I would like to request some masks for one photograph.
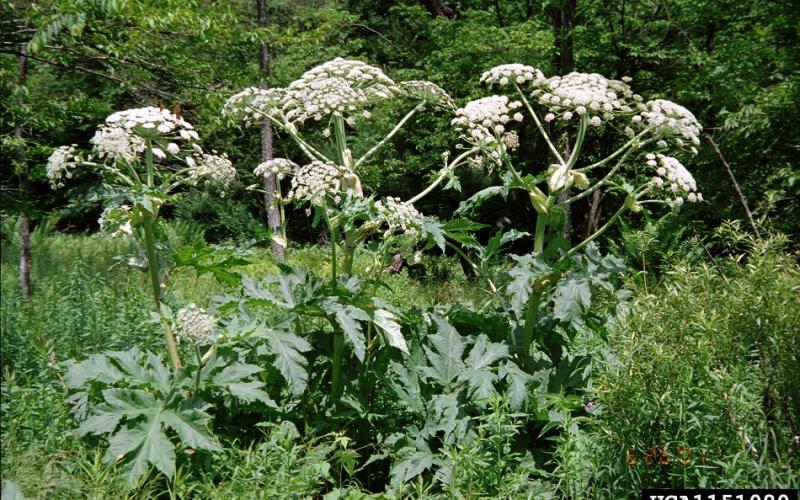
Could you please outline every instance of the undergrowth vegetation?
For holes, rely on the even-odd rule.
[[[575,404],[556,394],[541,402],[558,433],[531,426],[532,417],[511,409],[505,397],[494,398],[477,418],[472,439],[438,449],[436,461],[443,486],[413,481],[392,493],[414,497],[485,495],[506,498],[626,498],[644,486],[742,486],[761,484],[797,488],[800,448],[796,441],[800,405],[794,376],[798,371],[799,274],[795,257],[783,253],[780,240],[754,242],[746,253],[689,265],[678,261],[664,267],[662,278],[645,289],[638,279],[625,316],[611,325],[607,342],[593,335],[578,335],[570,356],[593,352],[589,384]],[[161,496],[179,498],[268,498],[327,495],[331,498],[358,498],[373,488],[380,475],[358,475],[371,450],[355,447],[347,433],[331,430],[315,438],[281,418],[254,419],[251,429],[221,442],[221,451],[198,462],[190,449],[178,451],[178,466],[171,481],[150,473],[130,491],[123,468],[104,465],[102,443],[78,439],[65,395],[63,361],[136,344],[156,348],[161,341],[157,325],[139,321],[147,309],[146,274],[118,264],[121,240],[102,236],[71,236],[39,232],[35,237],[35,298],[29,305],[21,299],[15,267],[18,255],[12,241],[3,239],[2,364],[3,373],[2,430],[3,478],[14,481],[28,498],[118,497],[122,489],[132,498]],[[468,281],[452,258],[435,257],[436,264],[450,270],[446,279],[413,280],[403,270],[388,280],[398,299],[424,309],[442,301],[483,296],[479,286]],[[217,282],[190,269],[172,277],[175,295],[199,301]],[[291,252],[293,263],[315,266],[321,255],[318,249],[304,248]],[[256,277],[276,267],[263,258],[251,270]],[[402,428],[397,420],[384,423],[388,432]],[[420,397],[436,395],[436,386],[426,386]],[[408,462],[409,467],[423,463],[419,455]],[[402,411],[417,412],[408,399]],[[401,378],[401,392],[411,398]]]

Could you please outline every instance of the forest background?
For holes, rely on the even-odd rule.
[[[243,177],[238,190],[223,201],[197,191],[173,207],[172,217],[203,223],[210,241],[258,239],[267,217],[263,201],[243,189],[257,180],[249,173],[262,160],[261,136],[234,126],[219,114],[226,99],[248,85],[284,86],[310,67],[337,56],[359,58],[379,66],[398,79],[427,79],[446,89],[459,102],[479,96],[478,75],[490,67],[511,61],[542,68],[546,74],[565,74],[575,70],[616,78],[630,76],[641,94],[669,98],[693,110],[708,136],[692,166],[699,185],[715,187],[705,190],[707,203],[681,214],[674,227],[690,222],[696,235],[728,219],[748,220],[731,173],[749,202],[753,220],[797,237],[798,189],[797,153],[800,142],[798,9],[789,2],[687,1],[366,1],[247,1],[213,2],[173,0],[163,2],[107,0],[101,1],[3,2],[3,33],[0,45],[3,92],[2,151],[2,205],[5,214],[24,214],[35,225],[48,220],[59,229],[76,232],[94,229],[100,211],[99,182],[82,182],[57,195],[46,185],[45,162],[55,145],[88,143],[95,125],[114,110],[148,103],[177,110],[199,129],[209,148],[226,152]],[[420,117],[379,153],[361,176],[380,194],[410,195],[440,163],[439,156],[453,141],[447,118]],[[462,180],[462,192],[448,191],[420,209],[432,215],[451,214],[462,198],[492,183],[484,174],[466,175]],[[484,208],[489,217],[524,230],[532,211],[524,199]],[[603,218],[603,198],[600,192],[571,214],[569,232],[586,235],[591,216]],[[318,241],[302,212],[290,214],[290,239],[301,242]],[[271,140],[272,156],[299,157],[291,142],[278,135]],[[602,153],[603,137],[593,138]],[[386,113],[387,126],[396,117]],[[27,43],[24,61],[20,49]]]

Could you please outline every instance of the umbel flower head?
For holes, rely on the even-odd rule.
[[[175,335],[178,341],[187,341],[202,345],[213,342],[213,334],[216,320],[213,315],[208,314],[204,309],[197,307],[193,302],[187,306],[179,310],[176,316]]]
[[[640,115],[632,117],[634,122],[657,128],[656,132],[666,138],[672,139],[680,147],[685,147],[688,142],[691,153],[697,154],[696,146],[700,143],[699,137],[702,127],[692,113],[684,107],[668,100],[657,99],[647,103]]]
[[[78,163],[78,159],[75,152],[76,145],[68,146],[60,146],[52,153],[48,160],[46,167],[46,173],[52,188],[63,187],[63,180],[72,178],[72,171]]]
[[[146,107],[126,110],[114,113],[105,119],[106,123],[99,128],[91,141],[99,157],[130,162],[139,157],[146,150],[145,139],[150,139],[157,143],[161,140],[168,139],[172,145],[174,140],[195,141],[199,139],[198,134],[193,130],[193,126],[167,109],[152,107]],[[157,158],[166,156],[162,149],[156,148],[153,153]],[[175,146],[166,149],[173,152]]]
[[[236,171],[226,154],[217,154],[215,150],[212,154],[202,154],[199,161],[195,162],[195,167],[190,174],[195,184],[201,179],[205,178],[211,183],[225,188],[230,187],[236,179]]]
[[[283,158],[275,158],[261,163],[254,170],[254,175],[261,177],[267,177],[275,174],[279,181],[291,174],[299,168],[297,164],[290,160]]]
[[[494,163],[500,164],[502,154],[507,148],[512,149],[518,145],[518,138],[515,133],[507,130],[507,125],[513,121],[521,122],[524,116],[516,110],[523,105],[518,101],[509,101],[508,97],[495,95],[468,102],[464,107],[456,110],[456,117],[450,122],[462,131],[462,138],[469,143],[486,150]]]
[[[244,120],[246,124],[252,124],[270,115],[276,115],[280,114],[284,97],[286,93],[285,89],[281,88],[264,89],[257,87],[250,87],[234,95],[227,100],[222,110],[224,116],[238,117]]]
[[[640,101],[641,97],[634,94],[628,85],[622,81],[608,79],[599,74],[573,72],[563,76],[556,76],[534,82],[535,89],[531,95],[537,98],[539,104],[547,108],[550,112],[545,115],[544,120],[548,122],[556,119],[567,121],[575,117],[586,115],[589,119],[589,124],[599,126],[603,120],[609,121],[614,119],[615,115],[621,113],[631,113],[636,102]]]
[[[197,185],[199,179],[206,179],[212,184],[229,187],[235,178],[236,171],[225,154],[205,154],[197,142],[199,136],[190,123],[168,110],[154,107],[145,107],[116,112],[106,118],[105,123],[100,125],[90,141],[96,158],[106,160],[108,164],[91,163],[92,157],[87,157],[86,161],[75,152],[75,145],[59,147],[48,159],[47,174],[53,187],[62,187],[64,178],[70,178],[74,167],[82,163],[103,168],[125,184],[134,185],[139,177],[125,175],[136,171],[136,167],[144,164],[143,159],[149,146],[152,155],[153,163],[163,168],[155,171],[155,181],[164,168],[180,171],[182,175],[176,179],[171,173],[166,177],[170,183],[163,186],[171,190],[181,184]],[[175,168],[176,163],[182,163],[188,166]],[[118,166],[120,161],[128,167]]]
[[[511,85],[515,83],[518,85],[522,85],[528,82],[539,81],[544,80],[544,76],[541,71],[531,66],[519,64],[504,64],[493,68],[483,73],[480,79],[481,83],[494,84],[502,86]]]
[[[307,202],[315,206],[324,206],[327,197],[331,197],[334,203],[338,204],[341,200],[342,188],[342,181],[346,175],[352,173],[341,167],[333,164],[320,161],[315,161],[299,168],[292,179],[291,188],[287,196],[287,200],[298,202]]]
[[[424,216],[411,204],[403,201],[399,198],[395,197],[387,197],[383,200],[379,200],[375,202],[375,207],[379,215],[387,223],[388,228],[384,234],[385,237],[400,232],[413,238],[419,238],[422,232],[421,229],[424,223]]]
[[[671,197],[670,204],[674,207],[681,206],[684,202],[684,195],[689,202],[697,202],[703,200],[702,194],[697,191],[697,186],[695,180],[690,172],[676,158],[660,154],[653,154],[651,153],[646,155],[647,162],[648,166],[655,169],[655,175],[651,181],[654,186],[662,190]]]

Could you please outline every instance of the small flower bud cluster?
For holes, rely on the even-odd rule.
[[[403,202],[400,198],[394,197],[387,197],[383,201],[379,200],[375,202],[375,207],[382,218],[387,222],[388,228],[384,234],[387,237],[397,232],[401,232],[414,238],[419,238],[421,234],[420,229],[423,223],[423,216],[411,203]]]
[[[212,154],[202,154],[199,163],[189,162],[192,157],[187,157],[187,164],[196,164],[195,170],[189,175],[196,181],[201,178],[205,178],[212,183],[226,188],[231,186],[235,180],[236,176],[236,171],[226,154],[217,154],[215,150]]]
[[[564,76],[555,76],[535,83],[536,89],[530,94],[538,99],[538,103],[548,108],[549,112],[545,115],[544,120],[548,122],[557,119],[567,121],[576,116],[585,115],[590,117],[589,124],[593,126],[599,126],[603,120],[609,121],[614,119],[615,114],[632,112],[631,101],[640,101],[641,97],[634,94],[628,85],[622,81],[605,79],[601,74],[573,72]]]
[[[207,344],[213,341],[212,335],[214,331],[215,321],[214,316],[209,314],[203,309],[198,307],[192,303],[178,311],[176,316],[175,337],[180,341],[189,341],[200,345]]]
[[[637,116],[633,117],[634,122],[641,123],[651,126],[657,127],[657,132],[667,136],[673,136],[678,146],[683,147],[687,141],[693,145],[689,147],[693,154],[697,154],[696,146],[700,143],[699,137],[702,127],[692,113],[684,107],[670,101],[658,99],[648,102],[640,115],[641,119]]]
[[[72,174],[71,170],[77,165],[77,158],[75,152],[76,145],[68,146],[61,146],[54,151],[48,159],[46,167],[46,174],[53,188],[63,187],[63,180],[72,178]]]
[[[117,236],[123,234],[132,235],[133,233],[131,222],[132,217],[130,205],[119,205],[113,204],[105,208],[98,221],[101,232],[109,233],[113,236]]]
[[[292,173],[299,168],[298,165],[290,160],[282,158],[274,158],[274,159],[266,161],[258,165],[254,170],[254,175],[261,177],[268,177],[271,175],[275,175],[279,181]]]
[[[539,81],[544,80],[544,76],[541,71],[531,66],[519,64],[505,64],[493,68],[483,73],[479,82],[490,84],[496,84],[503,86],[515,83],[521,86],[527,82]]]
[[[299,167],[291,181],[291,188],[287,196],[290,201],[308,202],[315,206],[324,206],[326,196],[331,196],[335,204],[341,202],[341,182],[347,171],[333,164],[319,161],[315,161],[310,164]]]
[[[412,98],[423,100],[429,103],[446,109],[453,110],[456,108],[454,101],[446,91],[432,82],[420,80],[410,80],[399,83],[400,88],[405,95]]]
[[[697,186],[695,180],[692,175],[676,158],[659,154],[646,154],[647,165],[655,169],[656,176],[652,180],[653,185],[675,194],[675,198],[671,201],[671,205],[675,207],[681,206],[684,202],[683,194],[689,202],[694,202],[703,201],[702,193],[697,192]]]
[[[265,89],[254,87],[250,87],[234,95],[228,99],[223,107],[222,112],[223,116],[228,116],[242,118],[247,125],[257,122],[266,117],[280,114],[286,92],[284,88]]]
[[[518,101],[509,101],[508,97],[495,95],[468,102],[463,108],[456,109],[456,117],[450,122],[462,130],[462,136],[467,142],[488,149],[492,160],[496,164],[501,163],[501,156],[507,143],[514,144],[514,137],[506,138],[511,133],[506,131],[506,125],[511,121],[523,121],[523,114],[514,111],[523,105]]]

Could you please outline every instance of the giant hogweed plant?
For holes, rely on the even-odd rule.
[[[509,95],[494,95],[472,101],[457,110],[453,122],[470,151],[478,150],[469,160],[480,168],[500,170],[502,184],[484,189],[462,203],[458,213],[467,214],[491,196],[506,196],[513,191],[524,192],[536,215],[533,234],[514,232],[496,235],[484,247],[471,238],[462,238],[455,247],[487,281],[492,294],[519,327],[512,341],[526,355],[534,344],[547,351],[557,363],[564,341],[553,329],[557,326],[573,331],[587,324],[593,285],[613,289],[609,277],[624,270],[622,261],[612,256],[601,256],[595,242],[626,214],[651,206],[662,205],[677,209],[687,202],[703,201],[693,177],[676,156],[686,152],[696,155],[701,127],[690,111],[672,102],[659,99],[646,102],[628,86],[629,79],[613,80],[597,74],[575,73],[547,78],[535,67],[509,63],[491,69],[483,74],[480,81],[499,88]],[[621,194],[623,201],[603,225],[585,239],[572,245],[560,236],[568,207],[600,189]],[[533,160],[534,171],[522,171],[512,153],[520,141],[512,125],[529,119],[549,152],[549,159]],[[532,238],[532,254],[510,256],[516,264],[500,277],[489,276],[488,269],[507,242],[525,237]],[[595,131],[604,133],[603,140],[617,144],[617,149],[602,159],[587,162],[586,138]],[[558,147],[569,135],[571,148],[565,151]]]
[[[73,177],[78,168],[91,170],[102,177],[111,198],[99,221],[102,230],[132,238],[143,257],[135,256],[129,261],[148,270],[154,305],[151,319],[163,328],[166,362],[163,355],[134,349],[96,354],[81,362],[69,361],[65,381],[79,426],[78,435],[108,436],[107,463],[123,462],[131,482],[140,478],[152,465],[168,477],[174,476],[176,465],[175,436],[181,441],[184,449],[215,451],[221,449],[209,431],[211,400],[218,406],[256,403],[274,405],[262,388],[264,383],[253,377],[263,368],[240,362],[237,353],[209,348],[201,354],[201,348],[212,344],[221,331],[212,315],[191,304],[174,313],[164,302],[168,262],[174,266],[193,266],[200,272],[211,272],[221,281],[240,280],[234,272],[224,268],[244,262],[229,253],[210,255],[210,249],[195,245],[170,254],[159,239],[158,223],[160,209],[180,195],[179,188],[203,183],[224,191],[234,182],[236,171],[225,155],[205,153],[199,143],[199,136],[189,122],[165,109],[147,107],[114,113],[99,127],[91,141],[94,150],[82,154],[75,145],[59,147],[48,160],[47,173],[54,187],[60,187]],[[189,362],[182,361],[179,342],[189,357]]]
[[[362,62],[338,58],[311,69],[284,88],[249,88],[230,98],[222,112],[248,123],[259,123],[265,119],[299,146],[309,162],[301,166],[288,159],[278,158],[259,164],[255,170],[257,176],[275,175],[279,181],[290,176],[292,185],[284,197],[278,181],[275,198],[279,204],[293,203],[315,211],[315,221],[324,223],[330,236],[331,277],[327,284],[314,278],[313,293],[298,301],[288,295],[289,283],[309,283],[308,272],[295,268],[285,268],[286,276],[268,279],[267,283],[257,284],[247,279],[244,284],[244,294],[250,304],[265,303],[293,317],[321,318],[329,323],[330,347],[330,394],[333,401],[340,398],[344,389],[345,340],[359,362],[364,363],[378,341],[407,353],[408,349],[395,313],[382,302],[365,293],[371,288],[352,275],[354,256],[360,244],[377,234],[384,249],[398,244],[409,247],[420,241],[443,248],[447,231],[464,232],[464,223],[443,224],[420,213],[413,204],[432,192],[434,188],[453,175],[453,171],[478,149],[467,151],[455,158],[444,157],[444,164],[433,182],[414,197],[404,201],[392,196],[381,199],[365,196],[359,172],[370,160],[373,154],[389,141],[418,113],[428,107],[454,111],[454,103],[443,89],[428,81],[396,82],[379,69]],[[388,100],[408,101],[410,110],[379,140],[358,152],[351,149],[352,140],[360,128],[367,126],[376,106]],[[293,388],[302,387],[288,369],[282,371]],[[268,292],[270,282],[279,283],[282,296],[277,297]],[[321,137],[325,142],[317,145],[310,137]],[[292,342],[296,348],[306,345],[296,338]],[[322,134],[308,133],[321,127]],[[292,357],[301,357],[299,352],[293,350]]]

